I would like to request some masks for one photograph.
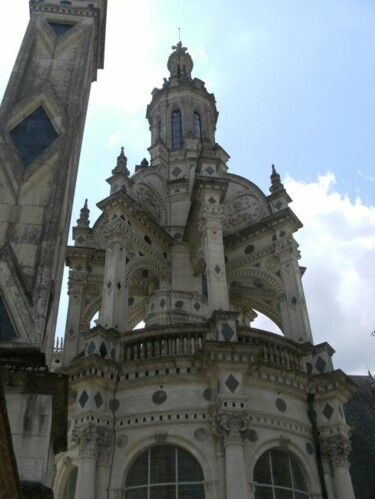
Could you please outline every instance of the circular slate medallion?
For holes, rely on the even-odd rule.
[[[116,446],[119,448],[122,448],[126,446],[128,442],[128,438],[127,435],[120,435],[117,440],[116,442]]]
[[[158,391],[157,391],[153,394],[152,399],[155,404],[159,405],[165,402],[167,398],[167,394],[165,391],[161,390],[160,390]]]
[[[310,455],[313,454],[313,446],[310,442],[306,442],[306,450]]]
[[[287,408],[287,405],[285,401],[281,398],[277,398],[275,402],[276,408],[281,412],[285,412]]]
[[[254,442],[258,439],[258,435],[256,431],[252,429],[249,429],[245,431],[245,438],[249,440],[250,441]]]
[[[198,428],[194,433],[195,438],[199,441],[204,441],[209,437],[209,433],[207,429],[203,428]]]

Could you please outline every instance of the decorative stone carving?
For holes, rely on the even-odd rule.
[[[79,272],[75,271],[70,273],[68,280],[68,294],[71,295],[77,294],[81,294],[87,283],[87,274],[84,272]]]
[[[240,443],[245,435],[244,433],[249,429],[249,417],[246,413],[242,412],[243,413],[218,413],[214,415],[213,420],[213,425],[212,430],[213,434],[220,437],[224,437],[226,442],[236,442]]]
[[[332,468],[335,468],[341,466],[348,466],[348,456],[351,450],[351,446],[349,438],[343,435],[334,435],[336,436],[329,437],[323,440],[321,444],[323,453],[329,461]]]
[[[88,457],[96,459],[98,454],[98,439],[97,428],[92,425],[87,426],[89,427],[84,428],[78,433],[74,431],[73,437],[73,441],[80,444],[79,453],[80,457]]]
[[[103,427],[99,427],[97,430],[97,438],[98,454],[98,458],[99,464],[110,464],[111,457],[112,451],[112,447],[114,438],[113,433],[110,429]]]

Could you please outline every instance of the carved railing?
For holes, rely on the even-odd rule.
[[[184,356],[192,356],[209,345],[216,345],[232,347],[238,345],[246,349],[253,348],[256,353],[256,361],[290,369],[301,371],[303,352],[300,346],[281,336],[257,329],[238,326],[237,330],[238,336],[238,343],[219,343],[211,339],[207,339],[209,330],[201,326],[197,327],[187,327],[155,328],[133,331],[122,338],[123,348],[123,360],[129,362],[160,358]]]
[[[293,344],[292,341],[276,334],[257,329],[253,329],[242,327],[238,327],[237,331],[238,335],[238,340],[241,345],[253,346],[258,348],[260,352],[260,358],[263,362],[276,364],[279,366],[284,366],[289,369],[302,370],[302,353],[298,345]]]
[[[123,352],[125,361],[133,361],[163,357],[190,356],[201,350],[204,340],[204,333],[200,332],[188,331],[183,332],[177,331],[169,332],[167,335],[165,331],[159,331],[155,334],[151,334],[142,335],[138,338],[125,339]]]

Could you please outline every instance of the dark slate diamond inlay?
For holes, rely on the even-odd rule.
[[[108,354],[108,351],[106,346],[104,342],[100,344],[99,351],[101,356],[104,357]]]
[[[133,297],[129,297],[128,302],[128,306],[129,306],[133,305],[134,301],[134,298]]]
[[[220,273],[221,269],[219,265],[217,264],[214,268],[215,272],[218,274]]]
[[[297,301],[298,301],[296,297],[294,295],[291,300],[292,304],[295,305],[296,305]]]
[[[319,356],[315,364],[316,369],[321,373],[324,373],[326,365],[326,362]]]
[[[212,175],[213,174],[215,170],[210,166],[206,169],[206,172],[210,175]]]
[[[201,305],[197,302],[195,302],[194,304],[194,308],[196,311],[200,311],[199,310],[201,307]]]
[[[72,24],[66,24],[53,22],[49,22],[50,25],[54,32],[57,36],[61,35],[70,30],[73,26]]]
[[[281,201],[277,201],[275,204],[276,209],[278,209],[278,210],[282,207],[283,203]]]
[[[87,394],[86,390],[84,390],[81,395],[78,401],[82,408],[85,406],[89,398],[88,394]]]
[[[226,341],[228,341],[233,337],[234,333],[234,331],[230,325],[231,324],[225,323],[222,326],[222,334]]]
[[[185,303],[181,300],[177,300],[179,301],[176,301],[175,306],[177,308],[183,308],[184,304]]]
[[[0,299],[0,338],[3,339],[8,338],[12,338],[16,337],[16,334],[9,316],[5,306],[1,298]]]
[[[229,375],[225,382],[225,384],[232,393],[234,393],[238,387],[239,386],[239,382],[237,380],[233,375]]]
[[[160,302],[160,307],[163,308],[164,308],[165,304],[166,303],[164,299],[163,298]]]
[[[208,201],[211,205],[212,204],[216,203],[215,197],[214,199],[212,196],[208,199]]]
[[[322,412],[323,412],[323,415],[329,420],[330,420],[334,412],[334,410],[330,404],[326,403]]]
[[[100,392],[98,391],[94,397],[94,401],[96,405],[97,408],[99,408],[101,407],[103,403],[103,399]]]
[[[172,171],[172,173],[175,177],[179,176],[182,171],[177,165]]]
[[[10,131],[10,135],[16,147],[17,151],[25,166],[27,166],[35,160],[45,149],[49,147],[58,136],[58,134],[55,129],[43,106],[39,106],[36,110],[24,119],[23,121]]]

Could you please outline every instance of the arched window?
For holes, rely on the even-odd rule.
[[[193,117],[193,131],[194,137],[199,139],[200,140],[202,139],[201,122],[201,118],[199,113],[198,112],[194,112]]]
[[[182,126],[181,113],[179,110],[175,110],[172,114],[172,148],[174,149],[178,149],[182,148]]]
[[[161,133],[162,123],[160,118],[157,123],[157,139],[160,139],[161,137]]]
[[[273,449],[264,453],[257,462],[254,471],[254,481],[256,485],[255,494],[255,499],[275,499],[279,498],[286,499],[305,499],[309,497],[305,479],[300,465],[298,461],[294,456],[287,452],[279,449]]]
[[[204,495],[203,474],[200,465],[192,455],[179,447],[165,445],[159,446],[151,447],[142,453],[134,462],[128,471],[125,488],[125,499],[204,499]]]
[[[75,497],[76,485],[77,481],[78,469],[77,467],[73,467],[69,473],[69,474],[65,483],[62,499],[74,499]]]

